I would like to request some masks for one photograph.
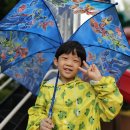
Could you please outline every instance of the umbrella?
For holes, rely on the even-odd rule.
[[[36,95],[38,93],[41,82],[47,71],[52,67],[52,63],[56,50],[63,42],[62,38],[57,26],[56,21],[52,13],[46,4],[43,0],[21,0],[9,13],[0,23],[0,67],[2,72],[12,77],[24,86],[29,89],[32,93]],[[84,13],[88,15],[92,15],[92,17],[83,24],[79,28],[68,40],[73,40],[78,41],[83,44],[87,52],[87,60],[89,64],[94,63],[98,66],[101,71],[102,75],[111,75],[115,77],[117,81],[122,74],[130,64],[130,47],[127,41],[116,12],[115,5],[108,3],[89,0],[81,0],[81,2],[77,3],[73,0],[66,0],[62,2],[62,6],[59,8],[67,8],[71,9],[73,13],[78,14]]]

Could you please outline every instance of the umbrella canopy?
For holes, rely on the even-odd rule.
[[[78,41],[82,43],[86,49],[87,55],[87,61],[91,64],[94,62],[100,69],[103,75],[111,75],[116,78],[116,81],[119,81],[118,80],[122,74],[130,65],[130,46],[127,40],[124,32],[121,26],[116,9],[114,5],[111,5],[113,6],[107,8],[107,9],[102,11],[88,20],[74,33],[70,39],[70,40],[74,40]],[[81,33],[84,32],[86,33]]]
[[[53,16],[50,10],[43,0],[21,0],[0,23],[0,67],[2,72],[12,77],[23,85],[35,94],[38,92],[41,82],[47,71],[51,68],[56,49],[63,43],[63,41],[57,26],[56,21]],[[89,0],[81,0],[80,2],[76,2],[76,0],[66,0],[59,4],[61,8],[65,8],[71,9],[72,12],[76,14],[80,14],[84,13],[88,15],[92,15],[92,17],[83,24],[68,40],[72,40],[79,41],[85,47],[87,54],[87,61],[89,64],[94,63],[98,66],[101,71],[102,75],[113,75],[117,81],[122,74],[130,64],[130,47],[127,41],[116,12],[115,5],[110,3],[100,2]]]
[[[0,23],[0,53],[1,57],[0,58],[0,62],[1,72],[3,72],[8,75],[12,77],[26,87],[35,94],[37,93],[40,84],[45,74],[50,67],[52,63],[52,60],[54,56],[56,48],[60,46],[61,43],[63,43],[62,39],[58,30],[58,28],[54,18],[52,14],[46,5],[42,0],[40,1],[21,0],[11,11]]]

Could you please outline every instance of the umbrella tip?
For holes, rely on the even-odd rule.
[[[118,5],[118,2],[116,2],[115,5]]]

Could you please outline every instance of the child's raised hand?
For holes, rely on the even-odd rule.
[[[49,118],[45,118],[47,119],[42,120],[40,124],[40,130],[52,130],[53,127],[54,129],[54,125],[51,119]]]
[[[82,71],[83,75],[89,79],[89,80],[93,80],[97,81],[101,80],[102,76],[99,70],[95,64],[93,64],[89,66],[88,65],[84,60],[83,63],[83,64],[85,68],[79,67],[79,70]]]

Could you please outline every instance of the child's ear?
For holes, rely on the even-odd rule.
[[[58,59],[56,58],[54,58],[54,65],[57,66],[58,64]]]

